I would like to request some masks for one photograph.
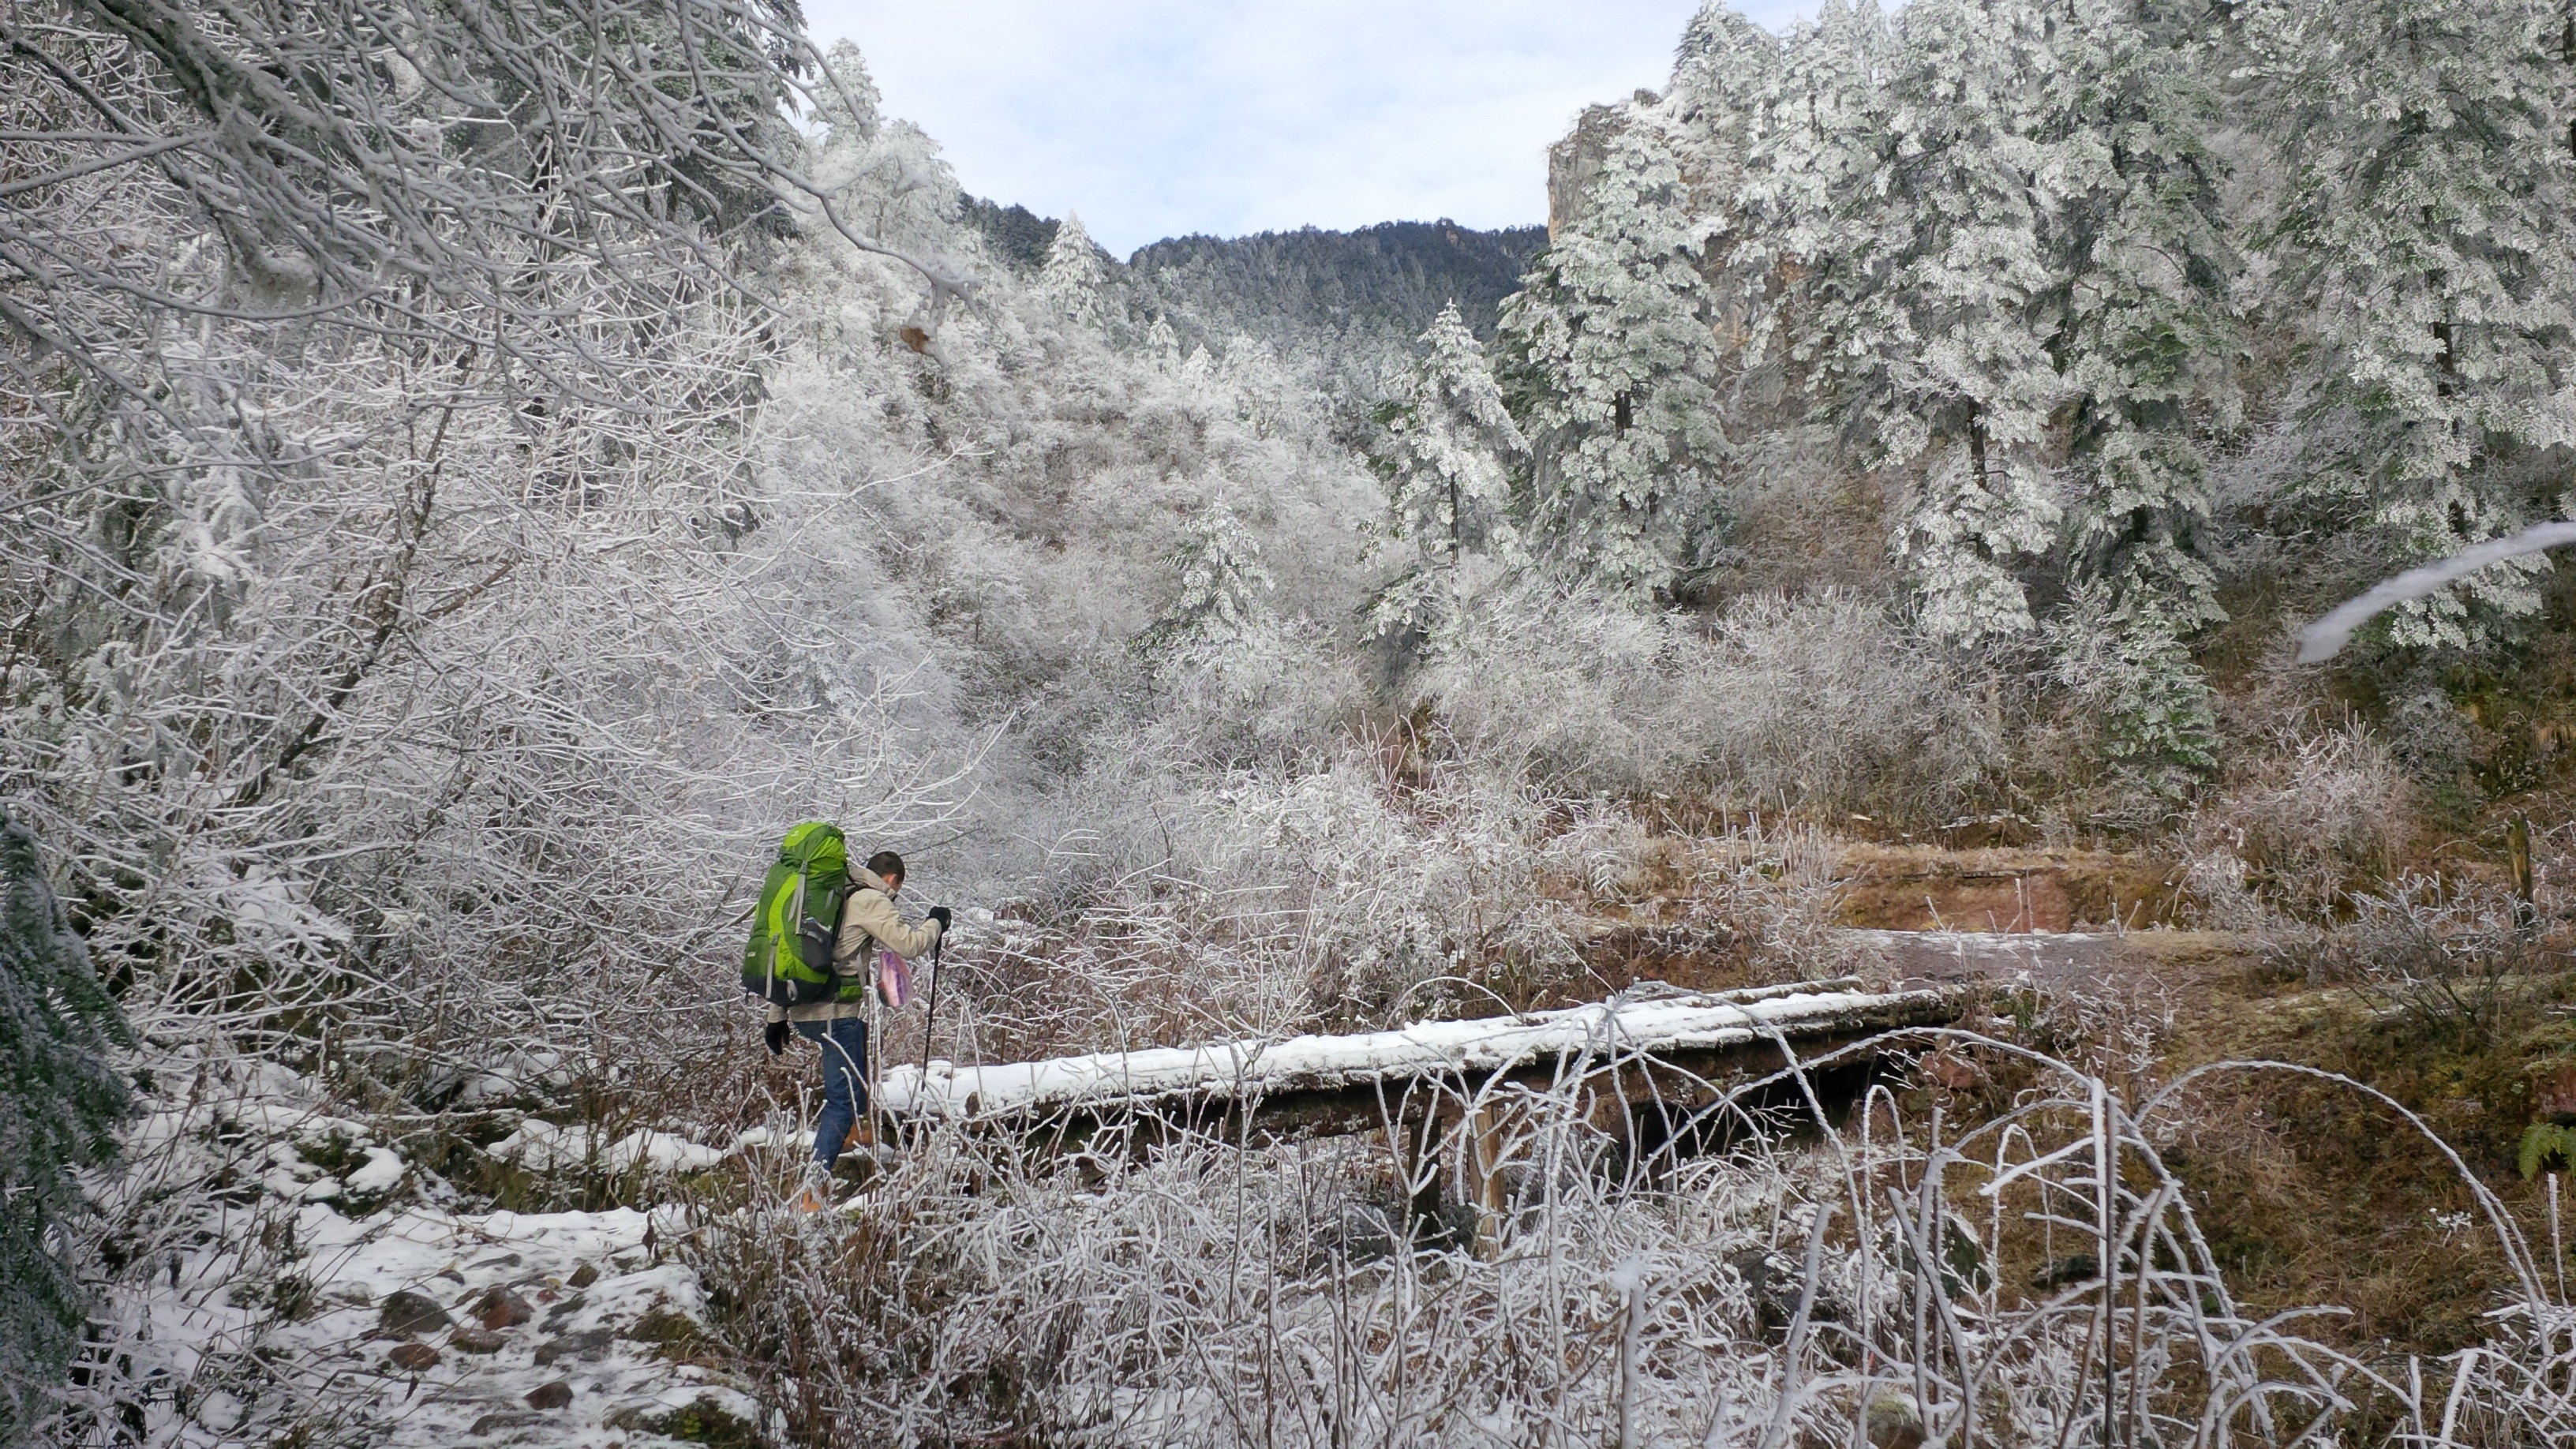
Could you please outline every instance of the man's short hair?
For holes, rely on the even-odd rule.
[[[881,878],[891,879],[905,875],[904,861],[898,853],[890,850],[876,852],[866,861],[866,868]]]

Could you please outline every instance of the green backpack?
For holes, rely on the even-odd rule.
[[[839,828],[827,822],[809,821],[790,828],[764,881],[744,959],[741,981],[746,992],[783,1007],[836,1000],[844,984],[835,978],[832,957],[844,902],[851,889],[845,838]]]

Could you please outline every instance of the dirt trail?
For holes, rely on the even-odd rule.
[[[2181,873],[2169,862],[2096,851],[1993,848],[1959,850],[1928,846],[1842,843],[1836,873],[1843,897],[1839,922],[1846,926],[1902,931],[2026,932],[2131,931],[2173,923],[2182,905]]]
[[[1853,929],[1838,932],[1858,959],[1884,965],[1905,986],[1954,984],[1978,980],[2019,981],[2063,989],[2124,992],[2183,986],[2214,966],[2238,966],[2256,956],[2252,939],[2230,933],[2157,929],[2118,933],[2021,933]]]
[[[2249,937],[2176,928],[2186,903],[2180,869],[2169,861],[2097,851],[1989,846],[1965,848],[1836,840],[1800,868],[1819,877],[1817,901],[1830,923],[1821,942],[1829,969],[1910,986],[2022,980],[2058,989],[2129,994],[2209,984],[2213,970],[2240,977],[2259,952]],[[1739,984],[1753,944],[1708,921],[1687,888],[1651,897],[1620,915],[1599,917],[1591,957],[1607,986],[1649,976],[1698,990]],[[1725,867],[1754,866],[1770,873],[1753,847],[1721,847]]]
[[[2127,994],[2205,981],[2212,967],[2238,973],[2258,952],[2250,937],[2175,928],[2184,903],[2181,870],[2170,862],[2096,851],[1843,844],[1837,865],[1839,937],[1863,963],[1873,958],[1905,985],[2027,980],[2042,987]]]

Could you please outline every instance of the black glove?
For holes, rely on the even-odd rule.
[[[926,913],[928,918],[938,923],[943,936],[948,932],[952,919],[952,913],[949,907],[943,905],[931,907]]]
[[[781,1020],[768,1023],[764,1031],[764,1041],[770,1054],[774,1056],[782,1056],[791,1034],[791,1027],[788,1022]]]

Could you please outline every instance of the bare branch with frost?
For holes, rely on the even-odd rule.
[[[2412,569],[2387,580],[2324,615],[2301,630],[2297,663],[2319,663],[2336,656],[2350,641],[2353,634],[2372,617],[2394,606],[2426,597],[2483,568],[2510,559],[2576,543],[2576,521],[2536,525],[2520,533],[2475,544],[2441,560]]]

